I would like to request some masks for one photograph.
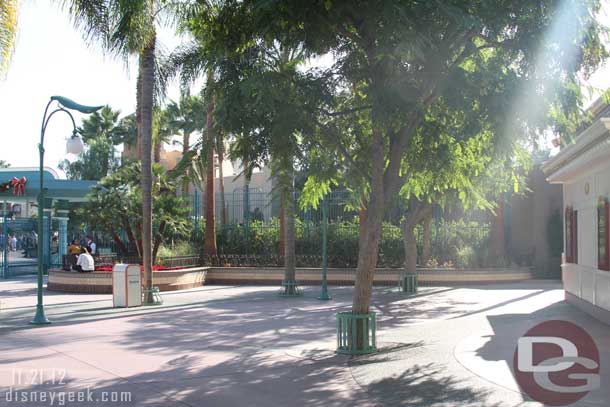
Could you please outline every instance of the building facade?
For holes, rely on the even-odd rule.
[[[593,107],[593,121],[576,136],[574,143],[564,148],[544,165],[543,169],[549,182],[563,185],[563,207],[564,253],[562,257],[562,278],[567,301],[610,325],[610,290],[609,231],[610,167],[610,116],[608,107],[597,104]]]

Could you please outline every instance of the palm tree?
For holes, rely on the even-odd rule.
[[[17,27],[19,0],[4,0],[0,2],[0,76],[4,75],[7,71],[14,47],[17,30]]]
[[[191,136],[195,131],[203,129],[204,125],[202,112],[204,108],[204,104],[202,98],[198,96],[191,96],[187,88],[181,92],[181,96],[179,102],[170,101],[165,110],[168,116],[169,124],[175,133],[182,133],[182,156],[187,157],[188,153],[191,149]],[[189,176],[188,172],[190,169],[186,167],[182,185],[182,195],[185,197],[189,195]]]
[[[131,137],[130,130],[127,126],[127,120],[119,120],[120,111],[116,111],[106,105],[99,111],[95,112],[85,119],[78,130],[88,147],[87,151],[79,156],[77,160],[73,162],[65,160],[60,163],[60,167],[65,171],[69,179],[92,180],[99,180],[114,171],[119,164],[115,149],[120,143],[128,143]]]
[[[207,106],[205,115],[206,119],[206,128],[202,145],[206,145],[206,159],[207,169],[205,195],[206,199],[205,212],[206,226],[204,244],[204,254],[213,256],[217,254],[215,226],[215,190],[214,186],[215,174],[214,151],[217,144],[217,127],[214,116],[216,97],[214,88],[215,74],[214,59],[210,52],[213,48],[210,44],[205,43],[209,38],[202,32],[201,28],[211,21],[218,9],[216,2],[200,1],[197,6],[190,10],[190,18],[185,19],[184,30],[190,32],[195,39],[190,43],[177,49],[171,56],[165,70],[170,75],[180,73],[182,84],[190,84],[204,75],[206,76],[205,94]]]
[[[0,3],[0,77],[2,77],[6,74],[12,54],[14,46],[17,30],[17,23],[19,0],[2,0]]]
[[[224,132],[222,128],[218,128],[217,131],[216,143],[216,147],[218,162],[218,166],[219,192],[221,208],[221,225],[227,225],[227,215],[225,197],[224,175],[223,171],[223,167],[224,157],[225,153]]]
[[[152,286],[152,145],[153,119],[153,110],[155,102],[155,92],[158,96],[163,92],[157,80],[157,66],[155,58],[156,44],[156,23],[173,18],[171,4],[160,0],[68,0],[66,3],[76,25],[83,29],[87,38],[100,41],[105,50],[126,59],[130,55],[138,55],[139,71],[136,111],[138,118],[138,135],[140,139],[142,172],[141,176],[142,194],[142,256],[144,269],[145,285],[149,293]],[[144,300],[152,302],[152,293]]]
[[[169,144],[176,131],[175,127],[172,124],[169,113],[166,109],[162,109],[158,107],[155,107],[153,117],[153,159],[154,163],[160,163],[161,157],[161,153],[164,144]]]
[[[205,212],[205,220],[206,222],[204,244],[204,254],[208,256],[215,256],[217,253],[216,238],[215,215],[215,193],[214,182],[215,178],[214,163],[214,146],[216,143],[216,130],[214,124],[215,95],[210,94],[207,106],[206,119],[207,165],[205,199],[206,197]],[[210,88],[213,81],[213,72],[209,68],[207,76],[207,87]]]

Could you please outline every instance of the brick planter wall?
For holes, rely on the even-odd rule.
[[[112,294],[112,272],[101,272],[81,273],[58,270],[50,270],[47,287],[50,291],[56,291],[82,293]],[[205,267],[195,267],[176,270],[162,271],[153,271],[153,284],[158,287],[162,291],[174,291],[198,287],[205,284],[208,269]]]
[[[533,279],[532,274],[528,268],[489,268],[487,269],[466,269],[462,270],[450,269],[418,269],[420,285],[449,285],[512,282]],[[283,279],[283,268],[277,267],[210,267],[206,282],[210,284],[279,284]],[[329,268],[327,278],[328,284],[341,285],[353,285],[356,269]],[[374,274],[374,285],[396,285],[402,269],[388,268],[378,268]],[[296,279],[304,285],[318,285],[321,281],[321,268],[296,268]]]
[[[283,268],[277,267],[196,267],[177,270],[153,272],[153,283],[162,291],[171,291],[187,289],[201,286],[205,284],[246,285],[250,284],[279,285],[283,279],[284,273]],[[487,269],[418,269],[419,285],[459,285],[511,282],[533,279],[532,273],[526,268],[491,268]],[[54,291],[81,293],[112,293],[112,281],[110,272],[77,273],[60,270],[50,270],[47,288]],[[355,269],[328,268],[328,284],[339,285],[354,285]],[[374,274],[374,285],[396,285],[402,269],[388,268],[378,268]],[[321,268],[297,268],[296,278],[303,285],[319,285],[321,281]]]

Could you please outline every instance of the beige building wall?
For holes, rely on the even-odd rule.
[[[553,185],[546,181],[546,175],[537,167],[531,173],[528,180],[529,191],[523,195],[515,195],[510,200],[511,213],[509,243],[509,251],[513,257],[529,261],[536,267],[548,267],[547,271],[556,274],[559,278],[561,271],[560,267],[561,261],[560,256],[552,256],[550,244],[549,225],[552,216],[557,213],[561,218],[562,210],[562,185]]]

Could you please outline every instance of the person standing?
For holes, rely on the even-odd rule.
[[[92,236],[87,234],[85,247],[87,248],[90,255],[95,256],[97,253],[96,243],[94,242]]]

